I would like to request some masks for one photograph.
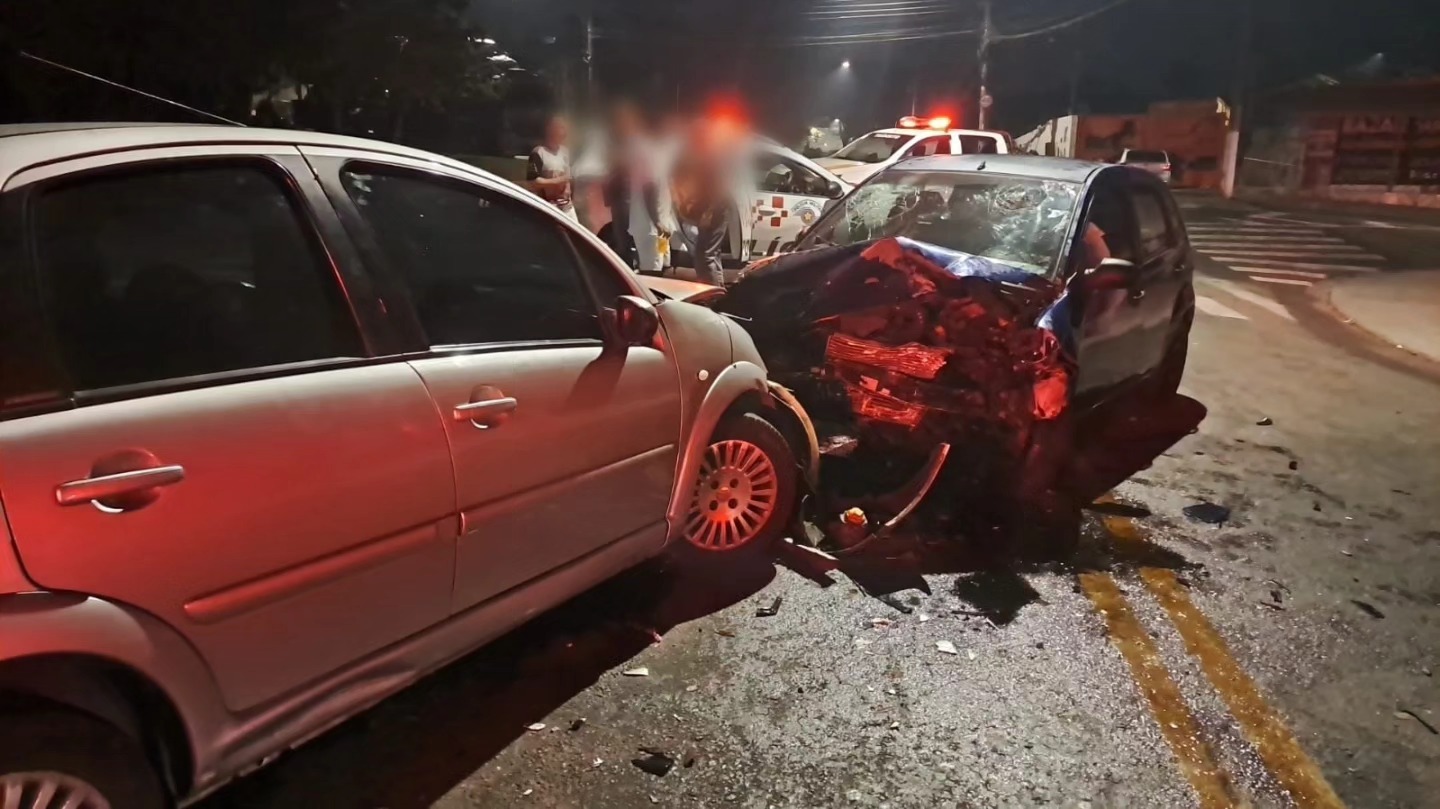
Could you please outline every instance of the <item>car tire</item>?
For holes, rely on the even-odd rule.
[[[789,443],[775,426],[756,413],[742,413],[725,418],[707,444],[681,530],[681,540],[687,552],[714,555],[768,552],[789,528],[797,496],[799,469]]]
[[[77,796],[80,809],[160,809],[170,805],[157,772],[152,766],[141,744],[112,725],[78,712],[49,709],[8,713],[0,717],[0,803],[18,791],[21,797],[32,802],[21,804],[42,809],[71,805],[65,800]],[[35,800],[44,790],[56,790],[47,803]]]

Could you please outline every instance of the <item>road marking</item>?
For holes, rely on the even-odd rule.
[[[1248,302],[1284,319],[1294,322],[1296,318],[1282,305],[1273,299],[1245,289],[1238,284],[1225,280],[1207,277],[1195,279],[1200,283],[1215,287],[1238,299]]]
[[[1278,267],[1323,271],[1328,270],[1358,273],[1365,273],[1378,272],[1379,268],[1361,265],[1336,264],[1316,262],[1287,261],[1260,257],[1227,254],[1221,255],[1207,254],[1211,258],[1220,262],[1248,262],[1258,264],[1272,265]]]
[[[1171,570],[1145,568],[1140,571],[1141,579],[1167,613],[1180,634],[1190,655],[1198,660],[1208,680],[1222,698],[1267,767],[1302,809],[1343,809],[1344,805],[1313,760],[1307,755],[1278,713],[1269,705],[1257,686],[1230,654],[1222,636],[1189,598]]]
[[[1132,678],[1146,698],[1150,709],[1183,774],[1196,792],[1204,809],[1227,809],[1236,805],[1230,781],[1216,764],[1176,683],[1165,668],[1154,643],[1137,619],[1111,576],[1105,573],[1081,573],[1079,577],[1080,586],[1106,624],[1109,638],[1129,667]]]
[[[1195,303],[1197,309],[1203,313],[1213,316],[1236,319],[1249,320],[1249,317],[1207,296],[1197,295]]]
[[[1336,259],[1348,261],[1357,261],[1377,263],[1385,261],[1384,257],[1374,254],[1341,250],[1309,251],[1278,248],[1247,248],[1240,247],[1223,249],[1211,248],[1201,250],[1214,257],[1217,253],[1226,254],[1236,254],[1242,252],[1248,257],[1285,259],[1286,258]]]
[[[1248,273],[1256,273],[1264,275],[1272,274],[1283,275],[1292,275],[1300,277],[1321,280],[1328,278],[1329,276],[1323,273],[1310,272],[1306,271],[1276,268],[1263,268],[1243,266],[1232,266],[1231,269],[1237,272]]]
[[[1197,660],[1208,681],[1220,696],[1269,771],[1286,790],[1300,809],[1345,809],[1344,805],[1328,783],[1317,765],[1310,759],[1278,713],[1269,704],[1258,687],[1230,653],[1222,636],[1192,601],[1171,569],[1144,567],[1138,571],[1142,582],[1164,610],[1180,635],[1188,653]],[[1113,515],[1102,518],[1105,529],[1120,546],[1146,542],[1142,530],[1131,518]],[[1108,494],[1100,501],[1114,501]]]
[[[1312,281],[1262,276],[1250,276],[1251,280],[1258,282],[1280,285],[1299,286],[1304,286],[1306,287],[1314,285]]]
[[[1345,240],[1339,237],[1317,235],[1298,235],[1294,236],[1266,235],[1238,235],[1227,233],[1222,236],[1218,236],[1213,239],[1200,239],[1191,241],[1221,241],[1243,243],[1287,243],[1291,244],[1308,242],[1315,244],[1346,244]]]

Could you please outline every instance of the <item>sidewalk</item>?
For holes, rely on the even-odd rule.
[[[1344,319],[1388,343],[1436,362],[1440,362],[1440,271],[1415,271],[1380,274],[1336,280],[1326,285],[1330,307]]]

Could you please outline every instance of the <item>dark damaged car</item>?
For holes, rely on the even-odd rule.
[[[1167,188],[1152,176],[1122,167],[1030,156],[936,156],[907,161],[869,180],[818,220],[789,254],[752,265],[723,296],[705,292],[711,306],[741,321],[751,333],[775,381],[791,389],[811,416],[824,457],[809,514],[840,547],[855,549],[916,513],[948,535],[978,526],[1053,525],[1146,465],[1204,418],[1203,407],[1178,395],[1193,316],[1192,253],[1177,207]]]

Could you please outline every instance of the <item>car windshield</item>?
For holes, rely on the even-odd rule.
[[[1163,163],[1168,162],[1168,158],[1165,152],[1161,151],[1153,151],[1131,150],[1125,155],[1125,162],[1130,163]]]
[[[988,259],[1037,274],[1050,274],[1054,269],[1077,207],[1081,186],[1069,182],[964,172],[889,171],[864,184],[819,220],[799,246],[803,248],[825,245],[845,245],[900,235]]]
[[[878,132],[866,135],[849,144],[834,154],[834,158],[872,164],[884,162],[901,150],[915,136],[907,134]]]

